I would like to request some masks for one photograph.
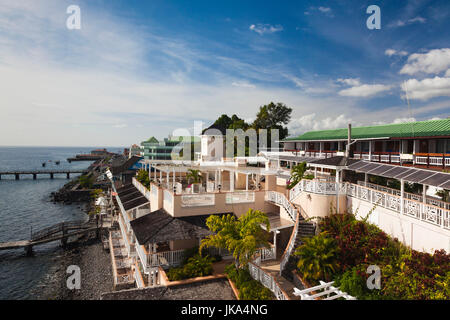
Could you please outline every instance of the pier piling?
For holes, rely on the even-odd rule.
[[[29,245],[24,248],[27,256],[32,256],[33,254],[33,252],[32,245]]]
[[[54,179],[54,174],[52,173],[50,173],[50,179]]]
[[[33,180],[36,180],[37,178],[37,174],[33,174]]]
[[[70,174],[71,173],[67,172],[67,179],[70,179]]]
[[[15,180],[19,180],[20,176],[19,174],[15,174]]]

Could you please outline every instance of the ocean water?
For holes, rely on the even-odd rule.
[[[31,228],[35,231],[63,221],[87,219],[87,215],[82,211],[80,205],[65,205],[51,202],[49,197],[51,192],[56,191],[69,181],[65,175],[56,175],[52,181],[48,175],[38,175],[37,180],[33,180],[31,175],[22,175],[19,181],[14,180],[14,176],[2,176],[0,182],[0,242],[30,239]],[[61,250],[59,241],[33,247],[34,257],[27,257],[23,249],[0,251],[0,300],[9,299],[34,299],[31,291],[44,282],[50,267],[55,262],[55,258]],[[34,170],[69,169],[74,170],[85,169],[93,162],[73,162],[69,164],[66,159],[80,153],[87,153],[96,148],[88,147],[0,147],[0,171],[17,170]],[[60,160],[60,165],[54,164],[55,160]],[[108,151],[116,152],[120,149],[116,148]],[[46,168],[42,167],[42,162],[46,162]]]

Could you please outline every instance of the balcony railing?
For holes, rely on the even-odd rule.
[[[147,255],[147,263],[149,267],[155,267],[164,266],[168,267],[177,266],[181,264],[185,256],[185,250],[176,250],[172,251],[168,251],[155,253],[151,253]]]
[[[371,188],[354,184],[348,184],[347,189],[347,195],[365,201],[372,203],[385,208],[417,219],[446,229],[450,229],[450,210],[432,205],[403,197],[403,207],[402,205],[400,196]]]
[[[226,194],[226,204],[251,203],[255,202],[255,192],[251,191],[238,191],[236,192],[231,192]]]
[[[358,185],[362,186],[366,186],[372,189],[373,189],[391,194],[398,196],[401,196],[401,191],[396,189],[391,188],[370,183],[369,182],[365,183],[364,181],[358,181]],[[436,206],[447,210],[450,210],[450,204],[449,202],[445,202],[440,200],[427,197],[425,203],[428,204]],[[411,193],[404,192],[404,197],[407,199],[423,202],[423,196]]]
[[[211,206],[215,205],[215,194],[205,194],[201,193],[203,194],[191,194],[181,195],[181,207],[190,207],[207,206]]]

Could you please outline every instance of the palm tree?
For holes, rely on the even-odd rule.
[[[247,265],[249,261],[253,258],[258,249],[270,246],[268,239],[268,233],[260,227],[266,224],[266,230],[270,230],[270,225],[269,220],[266,214],[257,210],[249,209],[248,212],[237,219],[232,215],[228,215],[220,216],[212,215],[207,219],[206,223],[208,227],[214,234],[202,239],[199,250],[208,247],[214,247],[228,250],[234,257],[237,265],[242,267]]]
[[[292,189],[296,184],[300,182],[303,178],[307,168],[307,164],[306,162],[302,162],[302,163],[296,165],[292,167],[291,172],[291,177],[290,182],[287,187],[288,189]]]
[[[186,177],[188,180],[188,181],[192,180],[194,184],[200,183],[203,179],[203,177],[200,172],[200,170],[193,169],[189,169],[187,174]]]
[[[299,260],[297,266],[304,279],[308,281],[312,281],[316,282],[320,280],[328,281],[334,273],[338,265],[337,255],[338,251],[337,246],[334,239],[330,237],[324,232],[320,234],[320,235],[304,239],[304,243],[296,249],[294,255],[298,256]]]

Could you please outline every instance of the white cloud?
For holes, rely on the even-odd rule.
[[[322,12],[323,13],[329,13],[331,12],[331,8],[327,7],[323,7],[322,6],[318,7],[318,10]]]
[[[320,6],[318,7],[311,6],[307,11],[304,11],[304,15],[310,15],[314,13],[312,12],[320,12],[320,13],[329,17],[333,17],[333,12],[331,8],[329,7]]]
[[[250,83],[243,81],[234,81],[236,82],[232,82],[232,86],[247,88],[255,88],[256,86]]]
[[[421,72],[429,74],[437,74],[450,68],[450,48],[443,48],[441,49],[437,49],[431,50],[426,53],[419,53],[411,54],[408,58],[407,62],[400,71],[400,74],[404,74],[413,75]]]
[[[388,49],[385,51],[385,55],[390,56],[398,55],[399,56],[404,56],[408,55],[408,52],[404,51],[399,51],[392,49]]]
[[[410,79],[406,81],[406,86],[408,97],[411,99],[423,100],[427,100],[434,97],[445,96],[450,96],[450,78],[442,78],[437,76],[433,78],[428,78],[421,80],[414,79]],[[401,89],[406,92],[404,84]]]
[[[450,69],[448,69],[445,74],[446,77],[450,77]]]
[[[402,27],[416,23],[420,23],[422,24],[426,22],[426,19],[420,16],[418,16],[413,18],[405,20],[399,20],[395,22],[388,25],[390,27]]]
[[[266,33],[269,34],[282,31],[283,29],[284,28],[280,25],[273,26],[269,24],[253,24],[248,28],[251,30],[261,35],[266,34]]]
[[[351,86],[357,86],[361,84],[359,78],[350,78],[344,79],[340,78],[335,81]]]
[[[401,118],[398,118],[394,119],[392,123],[394,124],[405,123],[413,122],[417,121],[416,118],[412,117],[405,117]]]
[[[347,127],[348,123],[352,123],[352,118],[347,118],[345,114],[318,119],[316,113],[312,113],[296,118],[291,119],[291,121],[288,125],[289,135],[298,135],[308,131],[322,130],[342,128]]]
[[[392,86],[379,84],[372,84],[374,85],[366,84],[362,84],[364,85],[354,86],[350,88],[339,91],[339,95],[343,96],[356,97],[368,97],[376,95],[376,94],[390,90]]]

